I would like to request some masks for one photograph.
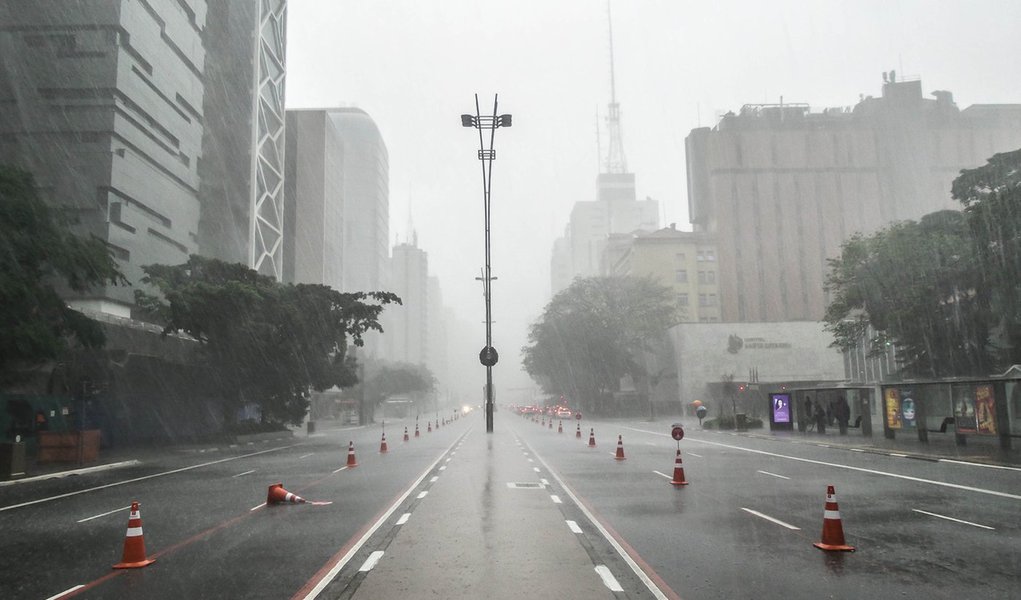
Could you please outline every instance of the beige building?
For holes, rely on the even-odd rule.
[[[829,300],[823,289],[829,258],[838,256],[842,242],[856,232],[871,233],[896,220],[916,219],[932,211],[960,207],[950,196],[950,185],[961,169],[981,166],[992,154],[1021,147],[1021,105],[974,105],[960,111],[949,92],[933,92],[934,99],[923,98],[921,81],[894,81],[892,72],[883,85],[881,98],[865,97],[853,107],[813,112],[804,104],[747,105],[737,114],[729,113],[713,128],[694,129],[686,140],[689,212],[695,230],[714,233],[721,267],[718,278],[723,322],[819,320]]]
[[[672,223],[670,227],[651,232],[637,231],[631,234],[621,234],[610,236],[604,256],[605,273],[617,276],[649,276],[670,288],[677,304],[681,322],[698,323],[715,323],[721,320],[718,265],[713,237],[704,233],[678,231]]]

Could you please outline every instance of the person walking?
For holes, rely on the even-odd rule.
[[[806,431],[811,430],[813,423],[814,416],[813,407],[813,403],[810,396],[806,396],[804,402],[804,409],[802,415],[802,426],[801,431]]]

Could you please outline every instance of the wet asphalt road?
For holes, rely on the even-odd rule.
[[[508,428],[534,456],[538,464],[588,508],[671,593],[686,600],[712,598],[1021,598],[1021,471],[930,461],[692,430],[681,444],[688,487],[670,486],[675,447],[663,423],[582,423],[596,428],[597,449],[574,437],[573,421],[562,435],[520,418],[501,414],[496,426]],[[379,429],[330,431],[319,436],[188,455],[170,455],[135,466],[83,476],[0,487],[0,597],[45,599],[82,584],[76,598],[292,598],[302,590],[474,424],[469,418],[404,444],[400,427],[388,426],[389,454],[379,455]],[[120,560],[129,502],[140,500],[148,555],[158,561],[145,569],[115,572],[109,567]],[[835,485],[847,541],[858,548],[854,554],[826,554],[811,545],[820,538],[826,485]],[[268,484],[278,481],[308,499],[334,502],[325,506],[302,505],[255,508],[264,501]],[[345,465],[348,439],[355,441],[359,467],[333,472]],[[627,461],[613,460],[617,435],[622,434]],[[529,583],[528,591],[541,597],[542,581]],[[396,550],[402,542],[399,533],[391,542]]]

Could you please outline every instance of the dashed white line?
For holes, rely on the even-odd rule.
[[[451,460],[451,458],[447,458],[446,460],[445,458],[445,462],[450,462]]]
[[[757,470],[756,472],[774,477],[783,479],[788,480],[790,480],[790,477],[785,476],[761,470]]]
[[[697,457],[702,458],[703,456],[699,454],[697,454],[693,452],[687,452],[686,454],[688,455]]]
[[[604,565],[596,565],[594,568],[604,584],[610,591],[617,592],[623,592],[623,589],[608,568]]]
[[[575,521],[571,520],[567,520],[566,522],[570,530],[574,533],[579,534],[583,533],[582,529],[579,526]]]
[[[84,584],[79,584],[55,595],[48,598],[45,600],[55,600],[64,596],[80,589],[84,587]]]
[[[430,479],[430,483],[435,483],[438,479],[440,477],[436,476],[434,476]]]
[[[363,564],[359,569],[359,572],[367,572],[373,569],[384,555],[384,551],[373,551],[369,556]]]
[[[398,520],[395,525],[403,525],[407,523],[410,518],[411,514],[409,513],[404,513]]]
[[[531,463],[534,463],[534,460],[530,458],[528,458],[527,461]]]
[[[256,472],[255,471],[255,469],[251,469],[253,470],[246,471],[232,476],[232,478],[236,478]]]
[[[562,500],[556,495],[550,495],[551,500],[555,503],[558,504],[562,504]]]
[[[986,468],[1008,470],[1021,471],[1021,468],[999,465],[994,465],[949,459],[939,459],[939,462],[980,467]]]
[[[446,470],[447,467],[445,465],[438,468],[439,471],[443,471]]]
[[[863,453],[866,451],[863,449],[855,448],[851,448],[848,450],[855,452]]]
[[[264,502],[257,505],[255,506],[250,509],[250,512],[261,508],[266,506],[267,505],[266,502]]]
[[[541,472],[541,470],[537,467],[533,467],[533,470],[537,473]]]
[[[81,523],[113,514],[117,512],[123,511],[129,509],[130,505],[125,507],[119,508],[103,513],[89,517],[78,520],[77,523]]]
[[[904,458],[908,456],[906,454],[896,453],[890,453],[889,456],[893,457],[897,457]]]
[[[826,444],[816,444],[819,447],[828,448],[832,447],[830,445]]]
[[[996,528],[963,520],[918,509],[911,509],[915,512],[955,522],[964,524],[989,530],[993,530]]]
[[[423,491],[419,493],[416,498],[419,499],[426,497],[429,492],[427,491]]]
[[[333,471],[331,472],[334,474],[335,474],[348,468],[346,465]]]
[[[544,486],[550,486],[550,484],[548,480],[544,478],[541,478],[540,481]]]
[[[800,528],[796,526],[787,523],[764,514],[747,508],[742,507],[741,509],[751,514],[759,517],[792,530],[800,530]]]
[[[308,453],[297,458],[302,459],[312,456],[315,453]]]
[[[656,470],[653,470],[652,472],[668,479],[672,479],[672,477],[661,472]]]

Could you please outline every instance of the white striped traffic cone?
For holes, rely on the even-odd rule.
[[[152,563],[156,560],[146,558],[144,543],[144,539],[138,501],[134,501],[131,505],[128,526],[123,548],[122,561],[112,566],[116,569],[140,568]]]
[[[854,547],[846,544],[842,527],[842,523],[836,498],[834,486],[830,485],[827,489],[822,536],[822,541],[812,544],[817,548],[829,551],[855,551]]]

